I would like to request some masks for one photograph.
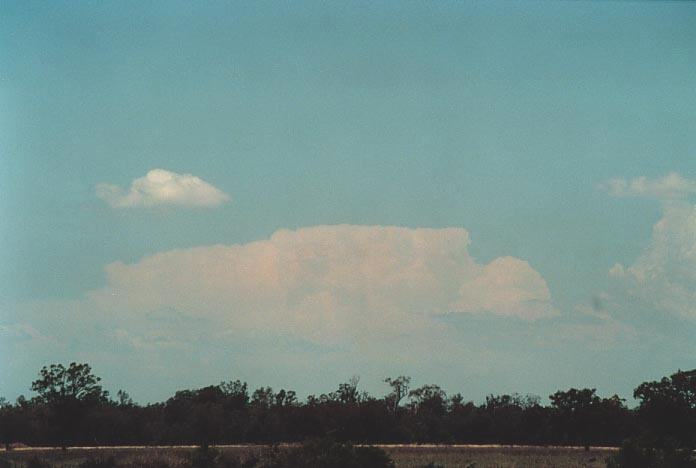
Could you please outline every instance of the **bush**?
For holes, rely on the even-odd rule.
[[[675,445],[664,445],[658,448],[657,444],[646,439],[630,439],[623,443],[617,456],[607,460],[607,468],[696,468],[696,461],[692,449],[680,448]]]
[[[207,446],[202,446],[195,449],[190,456],[191,468],[214,468],[217,466],[217,462],[220,458],[220,451],[214,448]]]
[[[359,466],[366,467],[390,467],[394,466],[393,462],[385,451],[380,448],[372,446],[360,447],[355,448],[355,456]]]

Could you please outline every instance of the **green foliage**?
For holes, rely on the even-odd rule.
[[[89,364],[79,364],[72,362],[67,369],[61,364],[54,364],[49,367],[43,367],[40,372],[40,378],[33,382],[31,389],[37,392],[42,400],[49,404],[58,404],[69,400],[82,401],[97,401],[102,400],[108,395],[98,383],[102,379],[92,374]]]

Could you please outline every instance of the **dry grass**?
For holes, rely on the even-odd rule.
[[[426,466],[430,463],[449,468],[474,466],[478,468],[489,467],[493,468],[544,467],[564,468],[589,467],[606,467],[606,457],[614,455],[615,451],[611,449],[598,449],[594,448],[588,451],[581,449],[562,447],[512,447],[490,446],[400,446],[396,447],[386,446],[384,448],[394,460],[397,467],[421,467]]]
[[[606,458],[616,453],[613,449],[594,448],[587,452],[582,449],[563,447],[450,446],[445,445],[386,445],[381,447],[388,452],[398,467],[411,468],[428,466],[457,467],[495,468],[528,467],[552,467],[557,468],[606,467]],[[36,457],[46,461],[55,468],[72,468],[91,458],[107,458],[112,456],[121,464],[129,466],[142,466],[154,460],[164,461],[170,468],[182,468],[186,466],[187,456],[194,447],[123,447],[113,448],[104,447],[100,448],[71,448],[67,450],[53,449],[22,449],[5,452],[0,451],[0,468],[2,460],[10,462],[12,467],[23,468],[31,458]],[[224,453],[244,459],[267,448],[262,446],[239,445],[218,447]]]

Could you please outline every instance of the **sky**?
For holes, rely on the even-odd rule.
[[[414,386],[432,383],[477,402],[490,393],[532,393],[544,397],[562,388],[589,387],[628,398],[639,383],[696,366],[696,4],[688,2],[120,2],[42,2],[2,0],[0,12],[0,396],[28,395],[41,366],[56,362],[89,362],[111,392],[123,387],[138,402],[162,401],[175,391],[233,380],[293,389],[301,395],[327,393],[357,374],[362,388],[377,396],[388,393],[383,378],[409,374]]]

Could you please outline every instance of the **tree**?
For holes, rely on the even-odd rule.
[[[388,384],[393,390],[384,398],[390,411],[395,414],[397,411],[401,400],[407,395],[411,378],[406,376],[400,376],[393,379],[389,378],[384,379],[384,382]]]
[[[228,407],[237,410],[243,409],[249,402],[248,386],[246,382],[242,383],[239,379],[234,381],[221,382],[219,386],[226,398]]]
[[[416,413],[424,411],[441,416],[446,412],[447,406],[446,402],[447,400],[446,394],[438,385],[432,384],[428,384],[409,392],[409,399],[410,397],[409,407]]]
[[[74,440],[75,433],[90,406],[108,401],[108,394],[99,384],[101,379],[93,374],[90,365],[72,362],[67,368],[61,364],[53,364],[49,367],[43,367],[40,372],[40,378],[33,382],[31,389],[38,393],[40,401],[48,407],[51,413],[53,425],[58,432],[58,437],[64,449],[70,441]]]
[[[117,405],[121,407],[132,407],[134,404],[133,400],[127,392],[123,390],[118,390],[117,395]]]
[[[634,392],[634,397],[640,400],[638,414],[653,437],[659,445],[675,443],[682,446],[690,448],[696,446],[696,438],[693,429],[696,424],[696,369],[689,371],[679,371],[668,378],[664,376],[660,381],[646,382],[637,387]]]
[[[555,411],[556,421],[560,426],[565,428],[565,440],[562,442],[582,443],[587,451],[594,435],[594,429],[597,424],[598,410],[602,401],[600,397],[595,394],[596,389],[579,389],[572,388],[567,391],[558,391],[549,397]]]
[[[340,384],[338,390],[335,395],[335,399],[340,402],[344,404],[354,404],[358,402],[360,398],[360,395],[357,389],[359,381],[360,380],[358,376],[353,376],[346,382]]]
[[[43,367],[40,372],[40,378],[32,383],[32,390],[38,393],[40,398],[45,402],[50,404],[67,400],[84,401],[99,401],[109,396],[98,383],[102,379],[92,374],[89,364],[79,364],[72,362],[67,369],[61,364],[53,364],[49,367]]]
[[[251,404],[254,408],[267,409],[271,408],[275,399],[275,395],[273,389],[267,386],[268,387],[261,387],[255,390],[252,395]]]
[[[8,451],[11,449],[11,443],[14,442],[15,434],[15,428],[18,424],[18,411],[10,404],[8,400],[3,397],[0,397],[0,440],[5,446],[5,450]]]

